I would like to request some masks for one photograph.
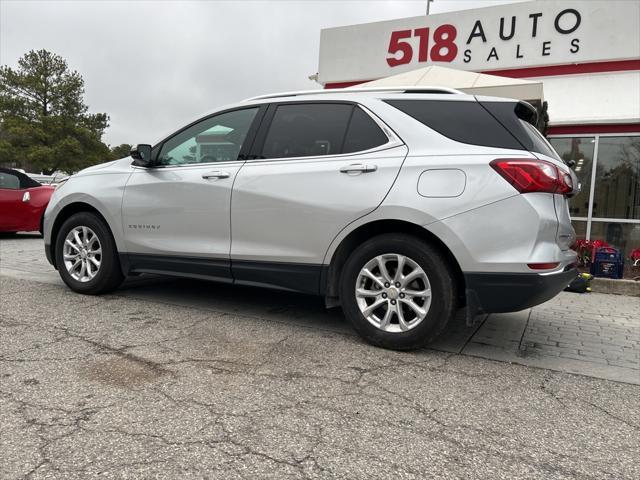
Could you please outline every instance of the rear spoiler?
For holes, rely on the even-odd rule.
[[[529,123],[534,126],[537,126],[538,120],[538,112],[536,108],[528,102],[524,101],[519,101],[516,105],[514,112],[518,118]]]

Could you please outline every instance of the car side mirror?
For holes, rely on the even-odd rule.
[[[152,149],[151,145],[147,144],[138,144],[133,146],[130,151],[130,155],[134,160],[133,164],[137,166],[141,166],[146,167],[152,166],[151,153]]]

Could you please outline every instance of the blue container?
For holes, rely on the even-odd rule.
[[[590,273],[596,277],[602,277],[619,279],[623,277],[624,263],[624,258],[621,252],[615,248],[607,247],[603,247],[596,250],[595,257],[591,264]]]

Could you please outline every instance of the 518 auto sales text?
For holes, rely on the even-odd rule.
[[[412,44],[406,40],[412,37],[418,38],[417,61],[422,62],[432,61],[445,62],[452,62],[458,57],[459,51],[457,42],[458,32],[455,26],[450,24],[443,24],[434,29],[431,36],[431,29],[427,27],[410,30],[399,30],[391,33],[388,51],[390,55],[386,60],[389,66],[393,67],[410,63],[414,58],[414,50]],[[504,41],[508,41],[515,37],[518,28],[529,28],[531,38],[538,38],[538,33],[540,22],[551,21],[543,18],[543,12],[529,14],[527,18],[513,16],[509,19],[505,17],[501,17],[498,25],[488,25],[480,20],[476,20],[470,32],[466,37],[465,48],[462,52],[462,62],[469,63],[473,57],[472,46],[480,42],[486,45],[488,27],[497,28],[499,38]],[[578,10],[569,8],[558,13],[553,19],[554,30],[562,35],[570,35],[578,30],[583,20]],[[519,59],[524,57],[520,43],[508,48],[492,46],[484,61],[488,62],[497,61],[504,57],[509,57]],[[540,40],[539,45],[541,56],[549,56],[553,47],[551,40]],[[580,39],[572,35],[567,46],[569,53],[576,54],[580,49]]]

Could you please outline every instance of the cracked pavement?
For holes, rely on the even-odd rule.
[[[99,297],[77,295],[60,284],[25,275],[21,278],[2,270],[3,251],[0,244],[0,478],[275,478],[550,478],[619,479],[640,477],[640,386],[457,354],[462,349],[445,347],[459,337],[464,345],[470,337],[461,326],[433,348],[404,354],[370,347],[353,334],[338,311],[327,311],[313,297],[183,280],[134,279],[115,293]],[[200,302],[190,302],[194,296],[206,298]]]

